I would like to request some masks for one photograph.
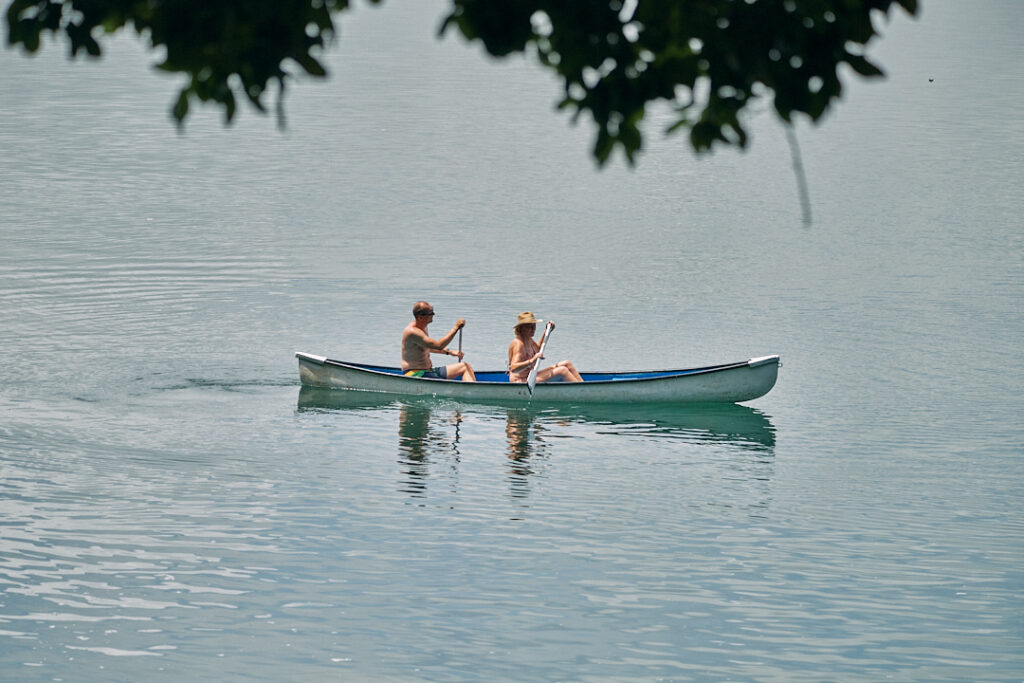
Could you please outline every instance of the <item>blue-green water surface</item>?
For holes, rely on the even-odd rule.
[[[751,116],[752,149],[695,158],[681,136],[662,138],[669,112],[651,109],[647,150],[632,171],[619,162],[599,172],[589,157],[591,129],[553,111],[557,85],[527,61],[493,62],[453,38],[434,40],[443,2],[361,5],[343,18],[329,82],[294,82],[286,100],[287,130],[246,110],[230,129],[211,111],[200,111],[179,135],[165,115],[179,82],[147,68],[152,60],[132,38],[115,39],[100,62],[68,62],[58,44],[31,58],[0,51],[0,679],[24,681],[494,681],[1019,681],[1024,679],[1024,429],[1021,418],[1024,269],[1024,124],[1020,2],[931,0],[917,22],[897,14],[872,52],[890,76],[869,85],[846,73],[846,98],[820,126],[797,125],[814,221],[804,226],[786,134],[763,107]],[[547,356],[589,370],[690,367],[780,353],[779,383],[767,397],[740,406],[492,406],[365,396],[299,388],[294,350],[371,363],[396,364],[399,333],[421,297],[438,310],[432,333],[466,317],[464,348],[476,368],[501,369],[517,312],[528,309],[559,324]]]

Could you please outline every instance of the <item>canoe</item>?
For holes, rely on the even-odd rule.
[[[738,362],[697,368],[630,372],[581,372],[584,383],[551,382],[537,385],[531,397],[526,383],[510,383],[506,372],[476,372],[478,382],[408,377],[402,375],[400,368],[347,362],[296,351],[301,385],[411,396],[428,396],[470,401],[513,403],[530,402],[615,403],[735,403],[753,400],[767,394],[775,384],[780,363],[778,354]]]

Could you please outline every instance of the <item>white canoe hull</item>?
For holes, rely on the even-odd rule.
[[[395,368],[349,363],[297,351],[300,380],[302,385],[412,396],[442,397],[468,401],[609,403],[664,402],[703,403],[735,403],[753,400],[767,394],[775,384],[780,363],[778,355],[753,358],[747,361],[692,369],[622,373],[582,373],[586,381],[579,383],[545,383],[537,385],[532,397],[525,383],[508,383],[506,374],[497,372],[477,372],[478,382],[405,377]]]

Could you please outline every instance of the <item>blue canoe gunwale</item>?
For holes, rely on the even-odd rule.
[[[472,400],[527,401],[532,400],[586,402],[742,402],[763,396],[775,385],[779,363],[779,355],[764,356],[744,361],[693,368],[619,372],[582,372],[584,383],[546,383],[537,385],[532,396],[524,383],[510,383],[505,371],[477,371],[477,382],[443,379],[405,377],[397,367],[348,362],[296,351],[299,364],[300,380],[303,385],[309,386],[410,395],[425,395]]]

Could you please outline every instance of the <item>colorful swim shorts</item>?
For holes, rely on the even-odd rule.
[[[423,378],[446,379],[446,367],[441,366],[428,370],[409,370],[404,373],[404,376],[419,378]]]

